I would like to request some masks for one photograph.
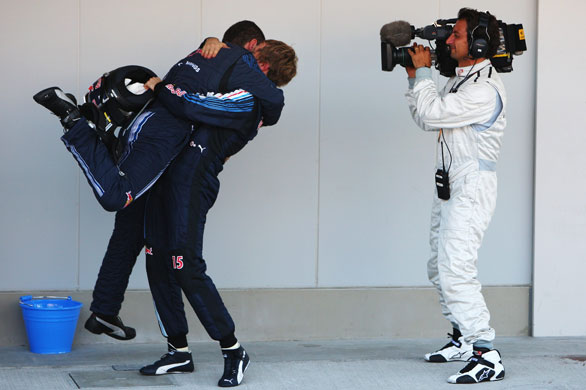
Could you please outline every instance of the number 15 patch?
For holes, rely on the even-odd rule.
[[[182,269],[184,265],[183,260],[183,256],[172,256],[173,268],[178,270]]]

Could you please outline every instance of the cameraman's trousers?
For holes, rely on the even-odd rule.
[[[443,315],[456,327],[460,329],[466,343],[472,344],[480,340],[490,342],[495,339],[495,331],[489,325],[490,315],[481,291],[481,285],[477,278],[477,270],[478,250],[495,209],[497,189],[497,179],[495,171],[471,171],[451,181],[451,198],[446,201],[434,197],[432,208],[430,238],[431,256],[428,262],[428,277],[438,290]]]

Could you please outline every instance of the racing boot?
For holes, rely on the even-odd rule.
[[[505,376],[505,372],[499,351],[494,349],[481,348],[477,349],[475,347],[473,355],[466,366],[456,374],[449,377],[447,382],[455,384],[465,383],[467,384],[502,380]]]
[[[191,352],[187,351],[184,352],[176,350],[171,344],[168,344],[168,348],[169,352],[165,354],[157,361],[152,364],[144,366],[139,370],[141,374],[150,376],[174,373],[189,373],[194,371],[194,366]]]
[[[467,361],[473,354],[473,347],[471,344],[467,344],[458,329],[454,328],[453,334],[447,333],[451,341],[440,349],[434,352],[426,354],[424,358],[427,362],[440,363],[458,361]]]
[[[118,340],[131,340],[136,336],[136,332],[134,328],[125,326],[119,316],[111,316],[97,315],[93,312],[86,322],[84,326],[87,330],[95,334],[104,334]]]
[[[222,353],[224,358],[224,372],[218,383],[218,387],[234,387],[239,385],[242,381],[246,370],[250,362],[250,359],[247,353],[242,346],[239,346],[235,349],[222,349]]]
[[[76,100],[73,95],[64,93],[59,87],[50,87],[39,92],[32,97],[39,104],[46,108],[59,118],[65,132],[72,128],[81,117],[80,109],[78,109]]]

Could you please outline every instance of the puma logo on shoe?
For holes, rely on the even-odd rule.
[[[154,375],[152,376],[176,373],[188,373],[194,371],[194,367],[191,352],[181,352],[174,350],[164,355],[157,361],[150,365],[144,366],[139,370],[142,375]]]
[[[242,383],[245,372],[249,364],[250,359],[245,350],[241,346],[236,349],[230,350],[222,350],[224,359],[224,372],[218,383],[218,387],[232,387],[237,386]]]
[[[125,337],[127,335],[126,334],[123,329],[101,319],[101,318],[96,316],[95,319],[100,323],[109,329],[109,331],[106,331],[111,335],[116,335],[121,337]]]

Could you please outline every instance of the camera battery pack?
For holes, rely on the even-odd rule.
[[[450,199],[450,192],[448,172],[447,172],[442,169],[438,169],[435,174],[435,178],[437,193],[439,199],[448,200]]]

